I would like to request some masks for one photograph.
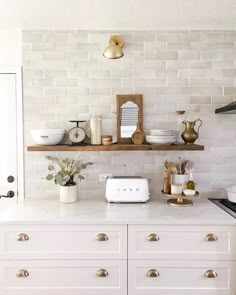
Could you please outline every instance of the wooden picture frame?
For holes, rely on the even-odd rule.
[[[125,137],[121,134],[122,110],[122,106],[128,102],[135,104],[138,108],[138,117],[137,122],[135,125],[135,132],[138,123],[141,130],[143,130],[143,95],[141,94],[127,94],[125,95],[118,95],[116,96],[117,108],[117,143],[120,144],[124,143],[122,144],[132,143],[131,135],[127,137]]]

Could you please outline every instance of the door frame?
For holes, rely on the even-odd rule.
[[[22,70],[20,66],[0,66],[0,74],[15,74],[16,76],[16,108],[17,124],[16,128],[17,136],[17,172],[18,176],[17,183],[18,188],[17,189],[17,202],[19,203],[24,201],[24,148],[23,127],[23,106],[22,85]]]

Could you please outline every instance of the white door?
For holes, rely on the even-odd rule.
[[[1,141],[0,148],[0,196],[9,196],[8,198],[0,197],[0,204],[16,202],[17,198],[18,181],[17,164],[17,113],[16,90],[16,74],[4,74],[0,73],[0,137]]]

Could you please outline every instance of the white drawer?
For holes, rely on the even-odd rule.
[[[62,226],[33,226],[9,226],[0,228],[0,258],[3,259],[125,259],[127,255],[127,229],[126,225],[122,226],[110,225]]]
[[[71,261],[65,260],[55,261],[51,260],[41,261],[31,260],[33,261],[26,260],[22,261],[5,261],[1,263],[0,270],[0,294],[3,295],[85,295],[127,295],[127,260],[75,260]],[[21,277],[17,277],[16,273],[23,276]]]
[[[191,261],[147,260],[146,261],[140,260],[129,261],[129,285],[128,295],[133,295],[212,295],[235,295],[236,290],[234,281],[235,281],[236,272],[235,271],[236,263],[234,262],[223,261],[219,262],[211,261]],[[210,276],[216,274],[218,277],[213,278],[206,277],[207,271]]]
[[[129,259],[190,259],[197,260],[195,259],[219,260],[232,259],[236,257],[235,231],[232,227],[216,226],[179,226],[137,225],[138,226],[132,225],[128,227]]]

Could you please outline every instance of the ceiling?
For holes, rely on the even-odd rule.
[[[77,29],[105,30],[152,29],[156,30],[161,29],[236,29],[236,0],[134,0],[35,0],[0,0],[0,29],[7,28],[42,29]]]

